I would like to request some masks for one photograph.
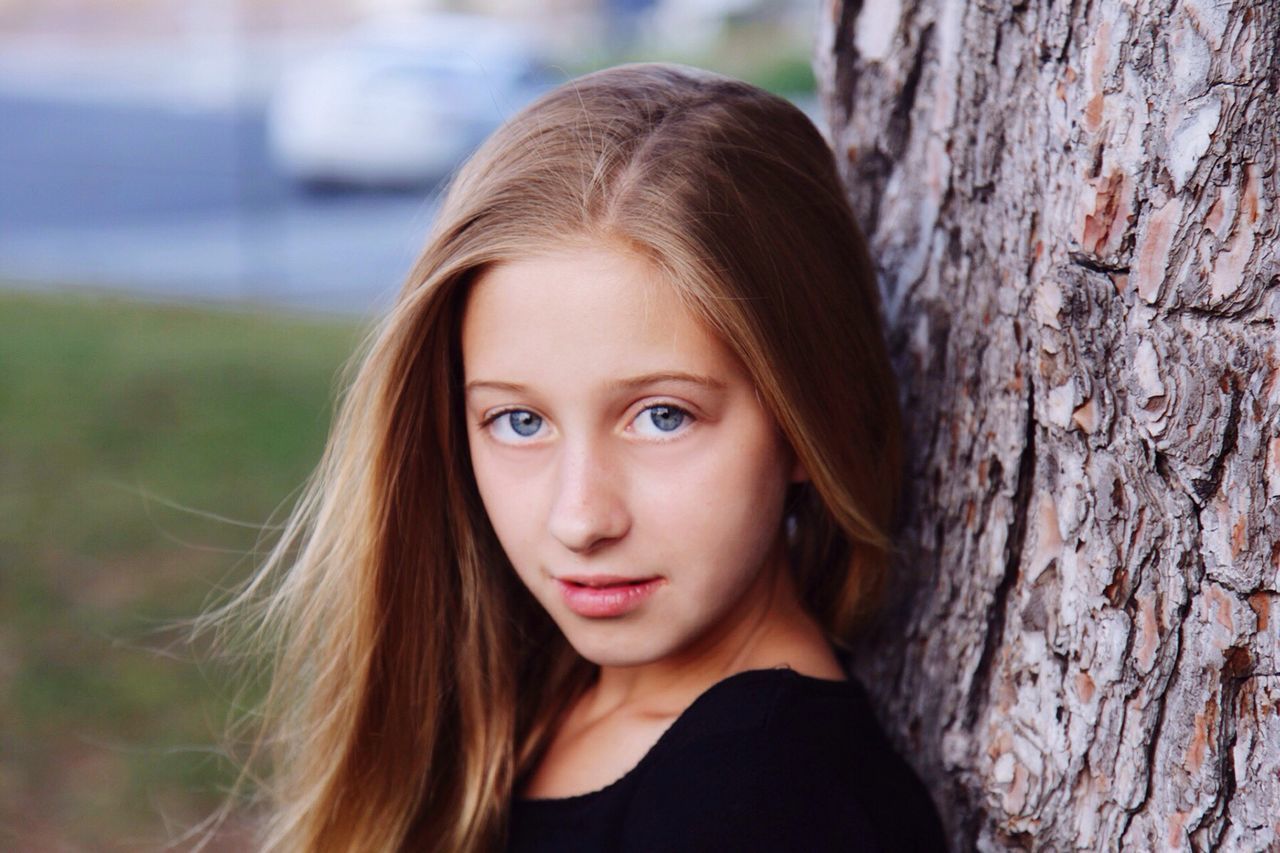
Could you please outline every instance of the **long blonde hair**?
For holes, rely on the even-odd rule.
[[[231,612],[252,615],[253,642],[269,646],[273,667],[257,745],[269,761],[264,790],[271,813],[261,841],[268,850],[485,850],[502,845],[510,796],[545,744],[557,715],[588,681],[595,667],[578,656],[518,580],[489,524],[471,471],[460,397],[459,320],[468,285],[487,265],[571,240],[620,242],[655,263],[688,307],[739,355],[812,479],[792,486],[787,505],[790,557],[804,602],[836,643],[843,643],[882,580],[900,477],[899,414],[871,265],[826,143],[807,117],[788,101],[742,82],[686,66],[647,62],[606,69],[568,82],[509,119],[462,167],[448,189],[425,248],[392,308],[358,352],[323,458],[263,566],[234,601]]]

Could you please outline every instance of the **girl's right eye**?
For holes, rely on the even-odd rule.
[[[510,409],[496,413],[484,422],[483,426],[491,430],[499,441],[512,444],[521,443],[526,439],[534,437],[540,429],[543,419],[538,415],[527,410],[517,409]]]

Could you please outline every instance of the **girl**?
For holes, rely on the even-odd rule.
[[[882,581],[899,479],[898,412],[870,263],[824,139],[798,108],[751,85],[685,66],[637,63],[594,73],[565,84],[507,121],[455,176],[423,253],[393,308],[364,348],[320,467],[263,570],[241,599],[261,602],[260,624],[278,643],[264,732],[275,751],[265,848],[293,850],[808,850],[931,849],[941,846],[937,817],[920,782],[887,745],[849,668],[846,639]]]

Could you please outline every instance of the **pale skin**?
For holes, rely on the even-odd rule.
[[[801,604],[787,562],[781,510],[786,487],[808,475],[761,401],[745,367],[722,341],[700,325],[644,259],[611,244],[578,242],[491,267],[472,286],[461,328],[469,443],[477,484],[495,531],[521,580],[583,657],[599,665],[598,677],[560,720],[551,743],[520,796],[538,798],[573,796],[602,788],[628,772],[691,703],[716,682],[741,671],[785,666],[811,677],[839,680],[845,677],[819,625]],[[562,591],[564,574],[600,573],[658,579],[657,590],[632,612],[612,617],[585,617],[567,607]]]

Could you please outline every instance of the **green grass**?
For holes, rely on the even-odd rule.
[[[360,329],[354,322],[145,304],[108,298],[0,295],[0,720],[0,849],[152,849],[167,837],[166,825],[188,826],[218,804],[231,768],[212,753],[228,709],[228,687],[202,668],[174,624],[197,614],[212,597],[250,570],[260,525],[284,507],[319,458],[331,414],[337,371],[355,346]],[[209,513],[246,521],[245,527],[214,519]]]

